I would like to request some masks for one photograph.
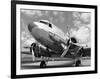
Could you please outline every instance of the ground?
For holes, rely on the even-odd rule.
[[[71,58],[63,58],[55,57],[57,58],[53,57],[48,59],[50,60],[47,62],[47,68],[51,68],[62,67],[73,67],[73,66],[75,62],[76,61]],[[40,68],[40,66],[41,58],[36,58],[36,59],[34,62],[32,59],[32,55],[30,54],[21,54],[21,68],[24,69],[36,69]],[[91,65],[91,61],[90,57],[84,57],[80,60],[82,61],[80,67],[89,66]]]

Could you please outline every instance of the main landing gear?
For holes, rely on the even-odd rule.
[[[75,67],[77,67],[81,65],[81,60],[79,59],[78,58],[75,62]]]
[[[47,64],[46,66],[46,61],[42,60],[40,63],[40,68],[46,68]]]
[[[49,58],[47,57],[48,58],[44,57],[41,57],[42,61],[41,59],[40,66],[40,68],[46,68],[47,66],[47,65]]]

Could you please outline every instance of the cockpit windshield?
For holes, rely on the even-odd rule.
[[[46,24],[47,25],[51,28],[52,28],[52,24],[49,23],[49,22],[41,20],[40,23]]]
[[[46,24],[50,24],[48,22],[44,21],[41,20],[40,23]]]

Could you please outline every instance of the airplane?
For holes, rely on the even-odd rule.
[[[40,58],[39,54],[40,54],[42,58],[42,60],[40,64],[41,69],[42,68],[46,67],[46,63],[47,59],[49,59],[48,57],[51,57],[52,54],[60,54],[60,58],[62,58],[66,56],[68,54],[70,54],[75,57],[71,57],[74,58],[75,61],[76,59],[75,64],[76,62],[75,66],[79,66],[81,63],[80,56],[81,58],[82,53],[78,56],[79,51],[85,46],[83,45],[78,44],[76,38],[74,37],[70,37],[70,33],[69,32],[65,33],[59,28],[52,23],[46,20],[41,20],[37,22],[38,21],[36,21],[28,24],[28,29],[30,33],[35,39],[38,43],[39,44],[33,43],[31,46],[31,51],[33,56],[33,60],[35,60],[35,56],[38,55]],[[74,48],[77,47],[77,51],[73,53],[67,51],[71,50],[70,49],[70,48]],[[38,49],[38,46],[40,51],[42,50],[43,52],[36,52],[32,50],[35,50],[37,47]],[[46,48],[45,49],[40,46],[38,45],[42,45]],[[46,58],[45,55],[49,56]],[[44,55],[41,55],[42,53]]]

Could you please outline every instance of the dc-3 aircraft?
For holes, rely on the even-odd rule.
[[[35,57],[40,57],[41,59],[40,66],[41,68],[45,68],[47,65],[47,63],[50,57],[54,56],[58,56],[60,58],[64,58],[69,57],[73,59],[71,60],[75,60],[74,64],[75,66],[79,66],[81,63],[81,58],[83,53],[84,53],[83,49],[84,45],[82,45],[78,44],[78,43],[75,37],[70,37],[69,31],[68,33],[67,31],[66,35],[61,29],[57,27],[53,24],[46,20],[40,20],[39,22],[35,22],[29,23],[28,28],[28,29],[31,34],[35,39],[38,43],[35,43],[31,44],[30,52],[32,52],[33,58],[34,62],[35,61]],[[54,62],[54,59],[53,60]]]

